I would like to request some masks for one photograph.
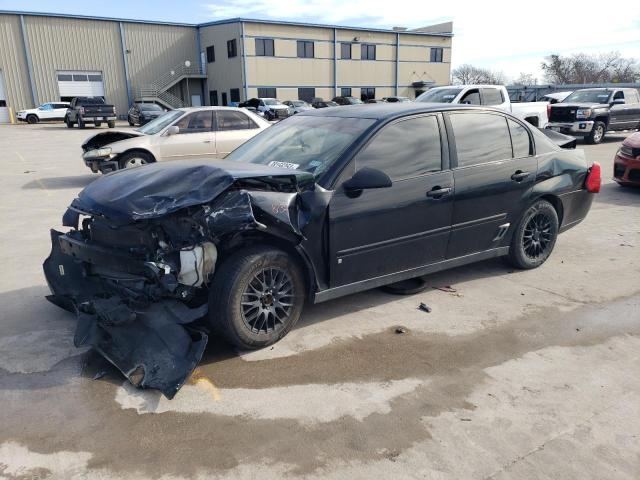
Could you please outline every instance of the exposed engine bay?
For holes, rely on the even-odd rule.
[[[88,186],[71,205],[63,217],[63,225],[72,228],[66,233],[51,230],[52,251],[43,266],[52,295],[47,298],[56,305],[76,313],[78,324],[74,341],[76,346],[90,346],[110,361],[136,386],[160,389],[167,398],[173,397],[201,359],[207,342],[210,322],[207,317],[209,285],[218,263],[228,252],[251,241],[251,233],[265,233],[297,245],[305,238],[301,230],[313,213],[305,206],[304,195],[316,195],[313,177],[306,173],[256,176],[256,172],[230,172],[209,164],[186,162],[168,162],[157,166],[121,171],[104,177]]]

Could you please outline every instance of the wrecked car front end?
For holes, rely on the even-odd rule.
[[[225,170],[225,163],[193,160],[155,164],[143,169],[126,169],[101,178],[87,187],[72,203],[63,218],[63,225],[71,228],[67,233],[51,231],[52,250],[43,267],[52,295],[47,298],[55,304],[76,314],[78,321],[74,342],[77,347],[90,346],[109,360],[136,386],[160,389],[167,398],[172,398],[189,376],[202,357],[208,338],[208,288],[218,262],[238,239],[251,232],[263,232],[298,243],[303,237],[301,230],[308,221],[303,198],[315,190],[313,175],[253,165],[246,167],[235,163]]]

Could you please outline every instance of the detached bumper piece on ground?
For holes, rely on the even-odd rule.
[[[51,231],[52,251],[44,263],[44,272],[52,294],[48,299],[55,304],[76,314],[78,321],[74,342],[77,347],[90,346],[112,363],[136,386],[157,389],[170,399],[174,396],[200,361],[208,341],[209,284],[215,268],[220,243],[229,243],[242,232],[269,230],[276,234],[300,237],[297,215],[289,215],[295,210],[297,193],[308,174],[256,177],[254,172],[238,172],[234,175],[212,166],[181,162],[136,171],[134,183],[127,180],[131,170],[108,176],[86,188],[72,204],[62,220],[64,225],[72,228],[66,233]],[[262,190],[253,192],[240,188],[244,181]]]

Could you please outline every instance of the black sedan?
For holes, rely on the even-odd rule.
[[[79,194],[62,219],[69,232],[52,232],[52,253],[43,266],[53,294],[50,301],[79,315],[76,345],[92,346],[119,368],[136,385],[156,388],[173,397],[200,359],[210,331],[217,331],[240,349],[264,348],[286,335],[301,315],[305,301],[318,302],[490,258],[506,256],[515,267],[531,270],[547,261],[559,234],[584,219],[600,186],[600,166],[588,164],[582,151],[573,150],[575,139],[551,132],[547,135],[505,112],[461,105],[395,104],[317,110],[301,113],[265,130],[230,154],[224,161],[196,160],[165,162],[116,172],[96,180]]]
[[[127,119],[130,126],[140,125],[141,126],[158,117],[164,114],[167,110],[154,103],[136,103],[128,111]]]

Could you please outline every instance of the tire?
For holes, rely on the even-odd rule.
[[[115,128],[115,122],[116,121],[111,120],[107,121],[108,128]]]
[[[553,250],[557,238],[559,227],[558,215],[552,204],[545,200],[538,200],[526,210],[517,225],[511,241],[508,260],[514,267],[522,269],[530,269],[537,268],[545,262]]]
[[[131,168],[136,167],[155,162],[154,157],[150,154],[146,152],[140,151],[133,151],[124,153],[119,160],[119,165],[120,169]]]
[[[68,117],[65,117],[65,123],[68,129],[69,128],[73,128],[74,124],[72,123]]]
[[[80,117],[77,117],[77,124],[79,129],[83,129],[85,128],[85,124],[84,120]]]
[[[35,124],[39,122],[39,119],[37,115],[31,114],[29,115],[28,115],[26,119],[28,124]]]
[[[221,334],[229,343],[243,350],[262,348],[273,344],[286,335],[298,321],[303,308],[306,291],[303,271],[295,260],[285,252],[276,248],[265,246],[257,246],[237,251],[224,261],[214,276],[210,289],[209,304],[209,325]],[[278,302],[283,299],[286,306],[277,306]],[[276,294],[271,293],[273,289],[280,289]]]
[[[131,127],[135,126],[135,124],[131,119],[131,117],[129,117],[127,118],[129,126],[133,126]]]
[[[96,127],[100,127],[102,123],[102,122],[97,121],[97,122],[94,123],[95,128]]]
[[[585,137],[586,142],[590,144],[598,144],[602,142],[605,136],[606,132],[606,124],[600,121],[596,121],[593,126],[591,131],[587,137]]]

